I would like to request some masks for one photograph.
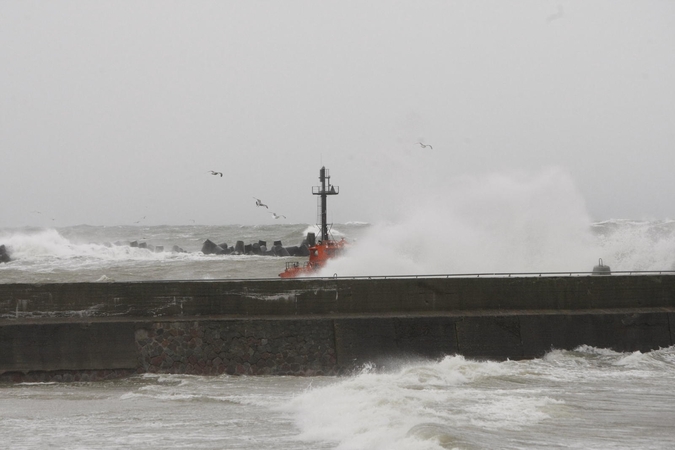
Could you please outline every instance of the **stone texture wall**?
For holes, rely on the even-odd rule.
[[[338,373],[332,321],[328,320],[214,320],[208,321],[156,322],[138,326],[135,333],[139,356],[138,366],[140,371],[149,372],[200,374],[265,375],[329,375]]]

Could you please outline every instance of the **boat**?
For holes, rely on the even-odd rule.
[[[349,245],[345,239],[335,240],[330,233],[329,227],[327,221],[327,197],[331,195],[339,195],[339,187],[333,186],[330,182],[329,170],[324,167],[320,168],[320,185],[312,187],[312,194],[319,196],[318,209],[318,215],[320,218],[320,235],[317,241],[315,233],[307,233],[307,244],[309,248],[309,259],[306,263],[302,264],[296,261],[287,263],[284,271],[278,275],[282,278],[293,278],[301,276],[310,276],[325,266],[329,259],[339,256]]]

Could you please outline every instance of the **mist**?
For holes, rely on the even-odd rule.
[[[466,226],[492,246],[499,245],[486,220],[500,220],[503,229],[523,234],[513,242],[531,239],[547,242],[567,222],[574,231],[579,221],[674,217],[675,118],[675,3],[660,1],[528,1],[318,2],[213,1],[75,2],[0,2],[0,158],[0,227],[141,224],[278,224],[270,213],[255,206],[255,195],[289,223],[316,223],[315,199],[310,195],[322,166],[328,167],[341,194],[330,202],[331,222],[392,222],[385,232],[397,237],[414,224],[452,241],[451,226]],[[449,205],[437,210],[438,193],[424,189],[442,183],[452,186]],[[525,217],[554,228],[539,235],[520,225]],[[529,200],[510,198],[495,206],[502,189],[519,191]],[[567,212],[540,198],[552,194]],[[408,178],[401,166],[427,175]],[[501,244],[504,256],[515,244]],[[501,255],[490,266],[501,267]],[[416,196],[406,193],[412,183]]]

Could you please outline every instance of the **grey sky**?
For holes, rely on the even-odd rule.
[[[250,224],[279,223],[255,205],[254,195],[292,222],[316,222],[315,199],[310,195],[321,165],[328,167],[341,192],[330,204],[334,221],[377,221],[408,191],[422,196],[425,189],[452,189],[462,177],[517,171],[539,175],[554,166],[569,174],[594,221],[612,218],[675,218],[675,1],[427,1],[282,2],[60,1],[0,1],[0,226],[97,224],[131,224],[143,217],[146,224]],[[419,141],[434,145],[433,151],[414,144]],[[210,175],[209,170],[223,171],[223,178]]]

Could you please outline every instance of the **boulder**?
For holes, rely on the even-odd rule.
[[[297,256],[308,257],[310,253],[309,248],[307,242],[303,242],[298,248],[298,250],[295,256]]]
[[[130,242],[129,246],[132,247],[138,247],[139,245],[137,241],[133,241],[131,242]]]
[[[212,254],[223,254],[224,252],[223,248],[217,245],[213,242],[211,240],[207,239],[203,244],[201,252],[205,254],[205,255]]]
[[[172,248],[172,251],[178,253],[185,253],[185,250],[184,250],[180,247],[176,245],[175,244]]]
[[[234,248],[234,253],[237,254],[243,254],[245,253],[245,249],[244,242],[242,241],[237,241]]]
[[[10,261],[11,260],[5,245],[0,245],[0,263],[5,263]]]

